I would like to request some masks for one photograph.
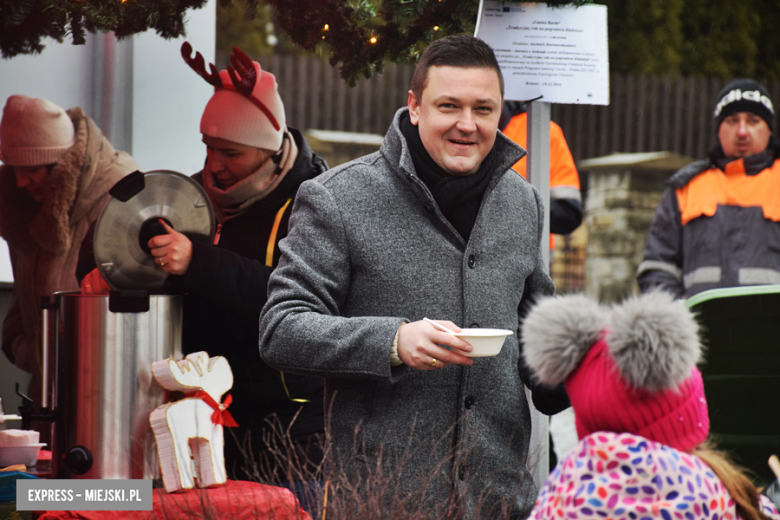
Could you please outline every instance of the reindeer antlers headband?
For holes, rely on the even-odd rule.
[[[230,59],[233,66],[227,65],[227,71],[232,83],[233,89],[256,105],[266,116],[272,124],[275,130],[280,131],[280,126],[276,118],[264,103],[253,94],[258,78],[257,72],[251,58],[235,46]],[[209,63],[210,73],[206,71],[204,58],[199,52],[195,52],[195,58],[190,57],[193,50],[189,42],[185,41],[182,45],[181,52],[184,61],[198,74],[217,89],[228,88],[223,82],[217,69],[214,64]]]

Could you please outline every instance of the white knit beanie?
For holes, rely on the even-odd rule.
[[[73,145],[75,133],[72,121],[63,109],[47,100],[19,95],[14,95],[9,97],[3,110],[3,115],[0,121],[0,153],[5,164],[13,166],[36,166],[58,163]]]
[[[224,88],[218,88],[209,101],[202,116],[200,130],[202,134],[262,149],[276,151],[281,147],[286,129],[285,107],[278,93],[277,83],[273,74],[263,71],[258,63],[253,61],[258,78],[253,91],[253,96],[263,103],[274,116],[279,124],[279,130],[277,130],[263,111],[245,96],[236,91],[227,71],[223,70],[220,74]]]

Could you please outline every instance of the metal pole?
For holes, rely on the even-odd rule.
[[[42,379],[41,384],[42,398],[41,407],[48,408],[53,405],[52,394],[52,382],[54,378],[55,366],[55,353],[56,343],[52,336],[56,331],[56,326],[52,330],[52,319],[55,315],[56,307],[49,296],[43,296],[41,300],[41,310],[42,314],[41,327],[42,355]]]
[[[542,238],[540,245],[544,268],[549,269],[550,262],[549,239],[549,165],[550,139],[549,135],[550,117],[550,103],[535,101],[528,104],[527,135],[528,158],[526,172],[527,179],[540,193],[544,206],[545,211]],[[549,474],[549,418],[534,408],[528,390],[526,392],[531,412],[532,426],[530,444],[527,463],[537,485],[540,489]]]
[[[545,266],[549,267],[550,256],[549,251],[549,198],[549,167],[550,137],[549,133],[550,119],[550,104],[542,101],[534,101],[528,105],[527,130],[528,159],[527,164],[527,178],[540,193],[545,209],[545,218],[543,236],[541,247]]]

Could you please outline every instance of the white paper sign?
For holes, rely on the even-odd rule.
[[[0,239],[0,283],[14,282],[12,267],[7,243],[2,239]]]
[[[551,8],[542,3],[517,3],[481,0],[475,35],[493,48],[504,75],[506,99],[526,101],[542,96],[544,102],[609,105],[609,79],[607,25],[607,7],[602,5]]]

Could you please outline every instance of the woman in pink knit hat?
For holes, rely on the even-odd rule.
[[[546,481],[529,518],[536,519],[680,519],[757,520],[780,519],[780,515],[767,497],[760,495],[749,479],[706,441],[709,433],[708,411],[701,374],[695,366],[701,354],[697,325],[690,311],[670,294],[657,291],[634,297],[609,309],[582,295],[557,297],[543,300],[528,314],[522,329],[526,362],[540,382],[554,386],[563,381],[575,412],[579,444],[561,460]]]
[[[96,219],[108,195],[108,190],[125,175],[138,169],[136,162],[126,153],[115,150],[94,122],[77,106],[66,111],[47,100],[14,94],[7,99],[0,122],[0,218],[0,234],[8,242],[14,277],[13,300],[2,328],[2,350],[12,362],[33,375],[30,387],[33,398],[40,398],[41,352],[40,341],[40,304],[42,296],[50,296],[56,291],[78,290],[79,286],[75,273],[79,247],[92,221]]]

